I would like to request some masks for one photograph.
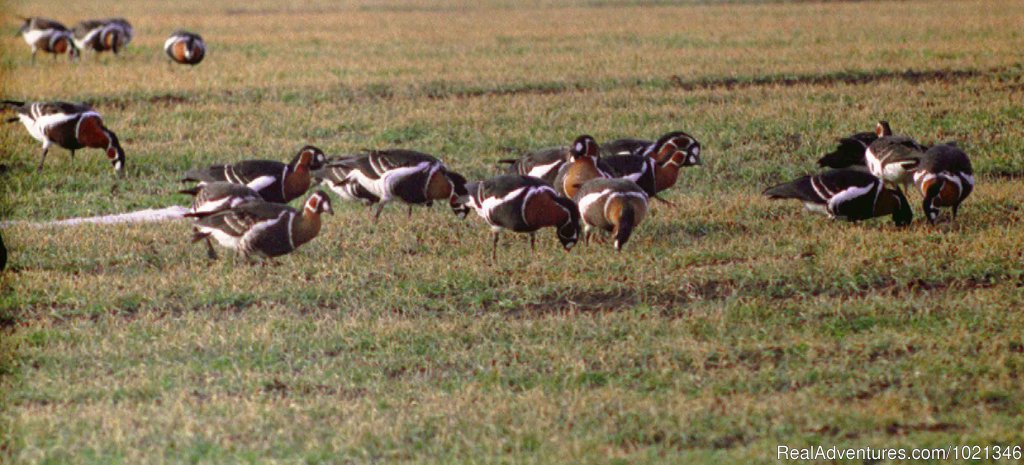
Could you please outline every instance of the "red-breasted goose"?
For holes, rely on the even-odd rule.
[[[321,168],[327,158],[319,148],[312,146],[304,146],[295,156],[289,164],[270,160],[247,160],[228,165],[216,165],[187,172],[182,180],[204,184],[222,181],[246,185],[259,193],[265,201],[277,203],[287,203],[294,199],[303,195],[309,189],[311,181],[310,172]]]
[[[171,34],[164,44],[164,50],[166,54],[172,61],[180,64],[195,65],[199,63],[204,59],[206,51],[206,46],[204,41],[200,35],[188,31],[178,30]]]
[[[43,143],[41,158],[37,170],[41,171],[50,146],[54,144],[69,150],[73,159],[75,151],[82,148],[99,148],[104,149],[117,174],[123,175],[126,160],[124,152],[115,133],[104,126],[102,118],[91,106],[64,102],[23,102],[3,99],[2,105],[15,109],[18,114],[17,118],[9,118],[8,122],[20,121],[26,128],[32,137]]]
[[[316,175],[344,199],[360,201],[367,204],[377,203],[373,218],[378,219],[385,205],[395,199],[407,204],[431,206],[434,201],[447,200],[456,215],[464,216],[469,211],[455,200],[461,195],[465,195],[465,178],[449,169],[438,159],[425,153],[400,149],[389,149],[336,159],[325,165]]]
[[[678,179],[680,168],[701,165],[701,145],[697,140],[688,134],[676,131],[665,134],[655,142],[635,139],[620,139],[604,144],[601,148],[603,155],[601,159],[602,166],[607,168],[614,177],[626,178],[637,183],[651,197],[675,185]]]
[[[580,220],[578,207],[571,199],[558,195],[552,187],[540,178],[518,175],[502,175],[483,181],[470,183],[466,186],[468,194],[460,197],[458,201],[474,211],[490,225],[493,234],[492,249],[492,259],[496,261],[496,254],[500,230],[529,233],[531,240],[531,247],[535,247],[534,232],[545,227],[555,227],[558,238],[566,251],[571,249],[579,240]]]
[[[558,194],[572,199],[582,184],[592,179],[599,178],[612,178],[612,174],[600,162],[599,145],[590,135],[582,135],[575,140],[569,150],[569,160],[560,167],[553,186]]]
[[[196,242],[211,237],[224,247],[234,250],[247,257],[256,256],[271,258],[289,253],[316,237],[321,229],[321,214],[325,212],[333,215],[329,196],[322,191],[316,191],[307,199],[301,212],[286,205],[256,200],[241,203],[233,208],[212,214],[187,214],[186,216],[198,217],[193,227],[194,232],[192,242]],[[209,251],[211,257],[217,256],[211,247]]]
[[[934,146],[926,151],[913,175],[913,181],[924,197],[923,210],[930,222],[934,223],[939,212],[938,207],[951,207],[954,220],[960,205],[973,191],[975,182],[972,165],[967,155],[954,142]]]
[[[897,226],[903,226],[911,223],[913,214],[907,199],[899,189],[888,188],[882,180],[866,172],[855,170],[832,170],[816,175],[804,176],[793,181],[777,185],[764,191],[764,195],[772,199],[796,199],[802,201],[808,210],[827,215],[831,218],[849,221],[858,221],[890,214]]]
[[[105,19],[81,21],[73,29],[73,38],[75,43],[79,48],[92,50],[98,53],[110,50],[116,55],[133,39],[133,29],[130,23],[123,18],[109,18]]]
[[[19,33],[32,49],[31,59],[34,64],[37,51],[53,54],[54,58],[61,54],[67,54],[70,60],[78,58],[80,54],[79,50],[73,40],[73,32],[60,23],[49,19],[37,17],[23,18],[24,22],[23,26],[19,29]]]
[[[634,229],[645,218],[648,208],[648,195],[641,187],[631,180],[619,178],[620,179],[594,179],[587,182],[578,190],[574,199],[578,205],[583,224],[584,242],[588,243],[591,234],[595,229],[611,233],[613,237],[616,250],[620,250],[629,239]]]

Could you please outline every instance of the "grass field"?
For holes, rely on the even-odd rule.
[[[587,1],[229,2],[225,0],[119,3],[41,0],[7,2],[6,11],[73,22],[92,16],[122,15],[133,21],[137,37],[122,57],[86,55],[76,66],[44,56],[33,67],[10,14],[0,35],[3,98],[90,101],[120,137],[128,156],[128,177],[117,181],[102,152],[51,150],[44,172],[35,173],[40,145],[17,123],[0,128],[3,237],[11,253],[8,268],[0,278],[0,463],[776,463],[776,446],[922,447],[1024,445],[1024,156],[1023,2],[687,2],[679,5]],[[475,215],[460,221],[445,208],[419,209],[410,217],[392,205],[375,226],[362,206],[338,202],[320,237],[268,268],[226,258],[210,264],[186,222],[50,228],[31,223],[186,203],[178,176],[191,166],[256,157],[285,160],[307,142],[335,155],[367,148],[402,147],[433,153],[473,180],[497,173],[494,161],[529,149],[567,143],[583,132],[602,140],[632,136],[652,137],[682,129],[702,141],[704,166],[685,170],[679,183],[619,254],[607,244],[561,252],[552,230],[541,232],[535,254],[524,237],[505,236],[497,265],[489,261],[489,231]],[[762,199],[764,187],[811,171],[839,136],[870,129],[879,118],[926,143],[957,139],[972,157],[979,185],[956,221],[929,227],[913,194],[916,222],[904,230],[881,220],[852,225],[806,214],[799,205]],[[192,69],[168,66],[160,49],[167,34],[181,26],[202,33],[211,48],[205,62]]]

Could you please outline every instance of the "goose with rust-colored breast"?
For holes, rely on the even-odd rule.
[[[333,214],[329,197],[324,191],[315,191],[306,201],[301,212],[289,206],[260,200],[254,200],[241,203],[232,208],[212,214],[202,213],[190,213],[185,216],[197,218],[194,224],[192,242],[212,238],[221,246],[234,250],[247,258],[254,256],[271,258],[290,253],[317,236],[321,229],[321,213]],[[208,253],[211,258],[216,258],[216,253],[207,240]]]
[[[177,30],[171,34],[164,44],[164,49],[165,53],[172,61],[180,64],[195,65],[199,64],[205,57],[206,51],[206,45],[202,37],[198,34],[183,30]]]
[[[556,235],[566,251],[571,250],[578,241],[580,228],[580,217],[577,205],[570,199],[560,195],[550,185],[539,178],[519,175],[501,175],[486,180],[467,184],[467,193],[457,200],[468,208],[472,208],[491,228],[493,237],[492,246],[492,260],[496,261],[499,232],[503,230],[530,234],[531,248],[535,249],[535,232],[542,228],[549,227],[556,227]]]
[[[277,203],[286,203],[305,194],[311,183],[311,171],[320,169],[327,158],[319,148],[308,145],[300,149],[289,164],[271,160],[247,160],[228,165],[213,165],[206,168],[192,170],[186,173],[182,181],[187,182],[196,182],[202,185],[217,182],[227,182],[245,185],[258,192],[265,201]]]
[[[32,51],[31,60],[34,64],[37,51],[53,54],[54,58],[62,54],[67,54],[70,60],[75,60],[80,56],[80,52],[73,39],[73,33],[62,24],[54,20],[38,17],[23,18],[24,23],[18,32],[30,47]]]
[[[590,237],[594,230],[610,233],[614,238],[614,247],[619,252],[630,238],[634,230],[646,216],[648,209],[648,195],[639,185],[628,179],[616,178],[618,179],[594,179],[582,185],[574,199],[578,205],[583,226],[584,243],[589,243]]]
[[[678,179],[681,168],[701,165],[701,145],[695,138],[683,132],[676,131],[665,134],[656,141],[650,141],[635,139],[618,139],[601,146],[602,155],[601,160],[602,166],[607,168],[614,177],[628,179],[638,184],[651,197],[655,199],[657,194],[674,186]]]
[[[929,221],[934,224],[939,214],[939,207],[950,207],[952,211],[952,218],[956,218],[960,205],[973,191],[975,183],[973,168],[969,158],[965,152],[959,148],[955,142],[950,142],[933,146],[926,151],[913,175],[913,182],[923,195],[923,210]]]
[[[434,201],[448,201],[449,205],[457,216],[464,216],[469,211],[455,199],[466,194],[466,179],[450,169],[436,157],[420,152],[401,149],[391,149],[373,151],[360,155],[339,158],[331,161],[315,175],[321,179],[343,199],[378,205],[374,211],[374,221],[378,220],[385,206],[392,201],[398,200],[410,206],[417,205],[432,206]]]
[[[7,119],[7,122],[21,121],[32,137],[43,143],[42,152],[37,171],[41,171],[50,146],[54,144],[69,150],[72,158],[76,150],[84,148],[97,148],[104,149],[117,174],[123,176],[126,160],[125,153],[116,134],[105,126],[102,118],[98,112],[88,105],[63,102],[25,102],[9,100],[3,100],[0,104],[17,111],[18,117]]]

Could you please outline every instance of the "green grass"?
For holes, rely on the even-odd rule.
[[[776,446],[913,447],[1024,445],[1024,238],[1022,50],[1024,10],[1017,2],[687,2],[681,5],[572,1],[496,2],[302,2],[125,4],[113,12],[133,21],[138,35],[123,57],[31,65],[22,39],[0,38],[3,97],[92,101],[128,151],[128,178],[117,181],[101,152],[52,150],[43,173],[34,172],[40,146],[16,123],[0,128],[0,212],[11,261],[0,280],[0,459],[14,463],[330,463],[364,462],[585,463],[775,463]],[[396,146],[432,152],[472,180],[496,174],[495,160],[529,149],[567,143],[583,132],[602,140],[629,136],[654,137],[671,130],[685,130],[702,141],[705,166],[685,170],[678,184],[620,254],[606,244],[561,251],[552,231],[543,231],[533,254],[525,237],[504,235],[498,263],[491,264],[488,228],[477,218],[455,219],[445,207],[413,212],[391,205],[376,226],[363,206],[337,203],[319,238],[267,268],[229,258],[210,263],[185,222],[42,229],[30,223],[185,203],[177,177],[193,166],[255,157],[285,160],[307,142],[334,154]],[[815,160],[845,134],[869,129],[880,118],[925,143],[957,139],[972,157],[979,184],[957,221],[928,226],[921,216],[906,230],[880,219],[851,226],[808,214],[795,204],[761,199],[763,187],[815,170]],[[197,30],[210,42],[208,60],[193,69],[169,68],[158,51],[166,35],[180,26]],[[9,4],[17,14],[45,14],[69,23],[105,10],[95,3],[46,1]]]

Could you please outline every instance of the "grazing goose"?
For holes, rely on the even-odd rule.
[[[82,21],[73,28],[73,38],[75,43],[79,48],[92,50],[98,53],[110,50],[116,55],[133,39],[133,29],[129,22],[122,18],[110,18],[108,19]]]
[[[648,207],[648,195],[639,185],[627,179],[594,179],[585,183],[578,191],[574,199],[578,204],[584,229],[584,242],[588,244],[592,230],[597,229],[612,233],[615,249],[620,250],[629,239],[634,229],[645,218]]]
[[[599,178],[609,178],[613,177],[606,167],[600,165],[599,148],[595,140],[590,135],[582,135],[575,140],[569,151],[569,160],[560,166],[553,186],[558,194],[573,198],[582,184],[592,179]]]
[[[550,147],[528,153],[518,159],[500,159],[498,163],[508,164],[508,173],[539,178],[550,184],[554,184],[559,168],[569,160],[569,147]]]
[[[35,17],[23,18],[25,24],[20,28],[19,33],[32,49],[31,61],[35,62],[36,52],[41,51],[53,54],[54,58],[61,54],[68,54],[69,59],[73,60],[79,57],[79,50],[73,40],[73,33],[59,22],[45,18]]]
[[[205,56],[206,47],[202,37],[194,33],[182,30],[177,30],[164,42],[164,50],[168,57],[174,62],[182,64],[195,65],[201,62]]]
[[[868,173],[855,170],[832,170],[816,175],[804,176],[793,181],[777,185],[764,191],[763,195],[773,199],[794,199],[801,200],[807,209],[814,212],[826,214],[831,218],[849,221],[858,221],[890,214],[897,226],[909,225],[913,216],[909,203],[901,190],[888,188],[882,180]]]
[[[893,136],[888,124],[879,123],[877,130],[878,138],[869,145],[864,155],[868,170],[875,176],[882,179],[886,182],[896,186],[907,185],[912,182],[912,175],[926,149],[911,138],[904,136]]]
[[[892,131],[887,121],[878,121],[875,132],[861,132],[840,139],[839,144],[833,151],[825,155],[818,160],[818,165],[824,168],[843,169],[858,169],[867,171],[867,161],[865,157],[868,147],[882,135],[892,135]]]
[[[608,168],[614,177],[626,178],[637,183],[651,197],[673,186],[677,182],[680,168],[701,165],[700,155],[701,145],[691,136],[682,132],[670,132],[653,142],[634,139],[618,139],[602,146],[602,153],[613,153],[600,158],[603,166]]]
[[[182,180],[197,182],[201,185],[216,182],[228,182],[246,185],[259,193],[265,201],[277,203],[287,203],[294,199],[303,195],[309,189],[311,180],[310,172],[321,168],[327,158],[319,148],[312,146],[304,146],[289,164],[268,160],[247,160],[228,165],[216,165],[187,172]]]
[[[211,214],[199,213],[192,213],[185,215],[196,218],[192,243],[212,237],[223,247],[235,250],[246,257],[257,256],[270,258],[290,253],[317,236],[321,228],[321,213],[333,213],[328,195],[322,191],[316,191],[307,199],[301,212],[297,211],[289,206],[257,200],[244,202],[230,209]],[[216,253],[207,241],[210,258],[216,258]]]
[[[973,191],[975,181],[971,163],[967,155],[953,141],[951,143],[935,145],[926,151],[913,175],[913,181],[924,197],[923,210],[929,221],[934,224],[939,212],[938,207],[951,207],[954,220],[960,205]]]
[[[4,99],[0,104],[13,108],[19,115],[15,118],[9,118],[7,122],[21,121],[32,137],[43,143],[43,150],[37,170],[42,170],[49,147],[54,144],[69,150],[73,159],[75,151],[82,148],[99,148],[104,149],[117,174],[123,175],[125,164],[125,154],[115,133],[106,128],[100,115],[89,105],[61,102],[23,102]]]
[[[346,200],[357,200],[367,204],[377,204],[374,215],[375,221],[379,218],[386,204],[396,199],[410,205],[432,206],[434,201],[447,200],[455,215],[464,216],[468,211],[465,206],[456,201],[459,196],[466,194],[464,177],[450,170],[438,159],[430,155],[410,150],[392,149],[370,152],[366,154],[333,160],[316,174],[332,189]]]
[[[570,250],[578,240],[580,225],[580,215],[576,203],[568,198],[558,195],[551,186],[539,178],[519,175],[502,175],[483,181],[470,183],[466,186],[468,194],[459,197],[458,201],[473,210],[491,226],[493,236],[492,249],[492,260],[496,260],[499,231],[506,230],[530,234],[531,248],[535,248],[534,233],[544,227],[556,227],[557,236],[566,251]]]

